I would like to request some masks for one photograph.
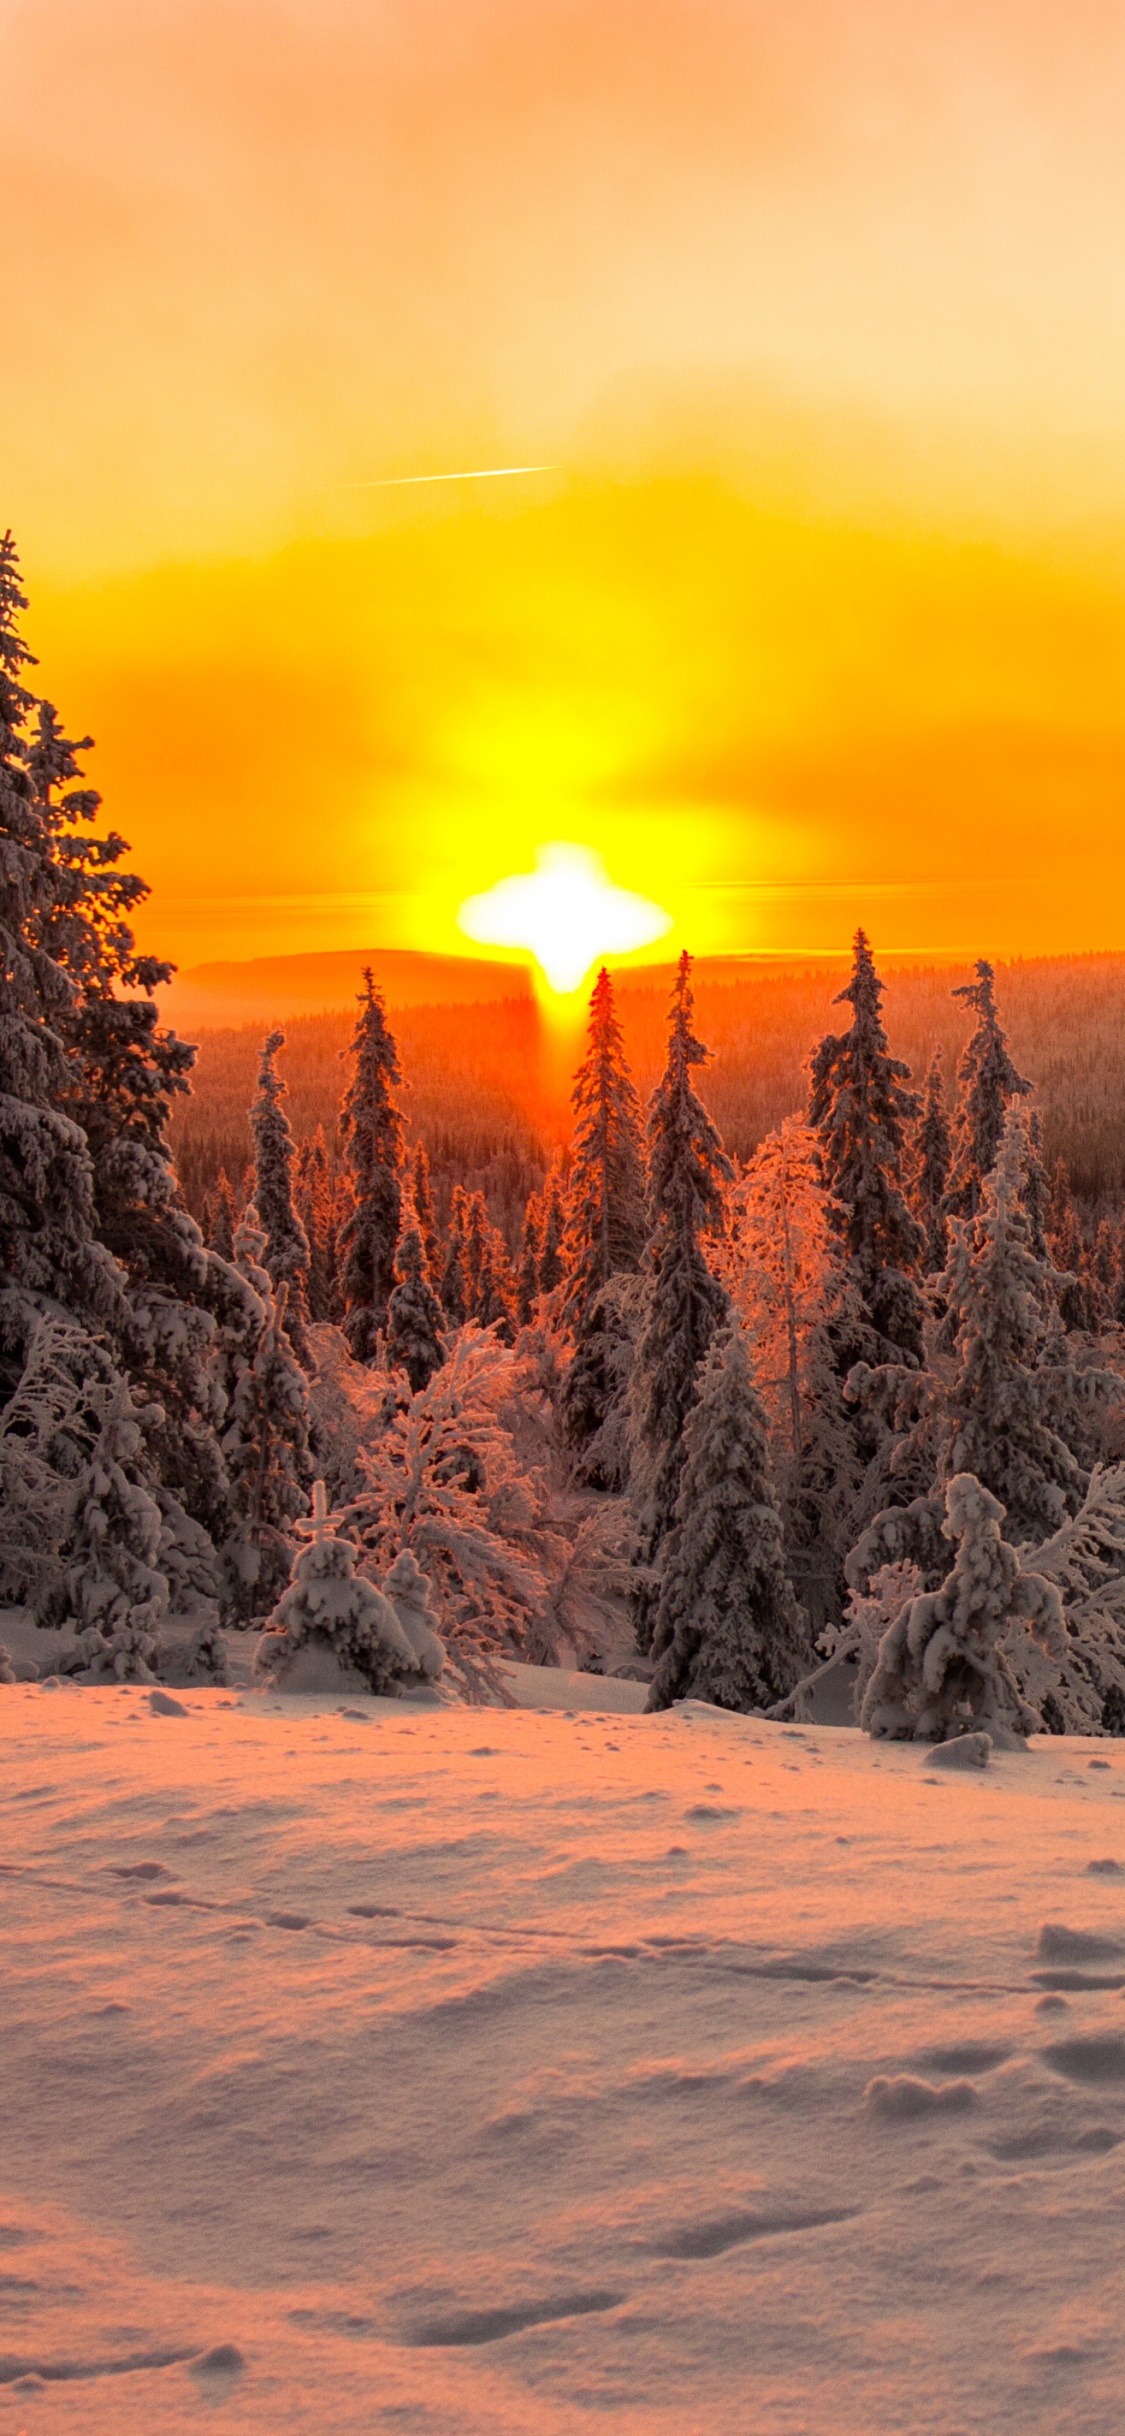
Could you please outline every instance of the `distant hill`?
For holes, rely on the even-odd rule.
[[[363,970],[369,965],[391,1008],[427,1005],[486,1003],[533,996],[530,976],[524,965],[403,950],[360,949],[208,963],[183,969],[159,996],[163,1017],[179,1031],[238,1027],[350,1009],[363,985]]]

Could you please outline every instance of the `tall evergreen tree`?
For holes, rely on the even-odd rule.
[[[469,1315],[469,1299],[465,1263],[465,1249],[467,1225],[467,1197],[462,1186],[455,1185],[452,1192],[449,1227],[447,1233],[445,1263],[441,1274],[440,1297],[444,1312],[455,1327],[463,1325]]]
[[[952,994],[975,1013],[977,1022],[957,1067],[960,1095],[955,1134],[953,1165],[944,1206],[948,1215],[970,1220],[979,1209],[985,1182],[997,1159],[1008,1102],[1029,1095],[1033,1086],[1017,1072],[1010,1056],[995,1002],[993,966],[982,958],[976,963],[976,981],[956,988]]]
[[[786,1578],[781,1514],[769,1477],[766,1415],[757,1394],[741,1328],[736,1320],[715,1334],[702,1370],[698,1399],[685,1425],[683,1471],[674,1527],[666,1546],[652,1646],[657,1663],[647,1706],[654,1711],[689,1696],[740,1711],[764,1710],[789,1693],[813,1660],[807,1621]]]
[[[531,1322],[539,1292],[539,1277],[541,1250],[539,1196],[531,1194],[525,1205],[517,1267],[517,1311],[520,1324],[525,1327]]]
[[[922,1302],[914,1279],[923,1248],[922,1231],[907,1204],[901,1184],[906,1129],[919,1110],[917,1096],[906,1088],[910,1070],[890,1054],[881,1014],[883,985],[875,969],[867,936],[861,928],[855,933],[853,975],[834,1003],[851,1005],[854,1019],[845,1034],[825,1036],[811,1059],[809,1121],[818,1134],[826,1184],[840,1210],[844,1243],[866,1313],[887,1347],[917,1362],[922,1358]]]
[[[952,1151],[952,1137],[945,1099],[942,1047],[936,1046],[925,1081],[922,1107],[915,1138],[916,1163],[912,1197],[915,1214],[923,1231],[922,1267],[928,1277],[944,1268],[948,1254],[948,1224],[944,1204],[949,1182]]]
[[[391,1086],[401,1080],[396,1044],[386,1025],[384,1000],[368,968],[353,1042],[354,1072],[341,1112],[340,1131],[353,1188],[353,1205],[341,1230],[345,1311],[344,1330],[353,1353],[359,1360],[371,1360],[377,1336],[385,1330],[388,1302],[395,1283],[394,1265],[401,1224],[403,1146],[403,1117],[391,1096]]]
[[[255,1150],[255,1205],[266,1237],[264,1264],[275,1290],[286,1283],[285,1332],[302,1367],[309,1368],[312,1359],[307,1337],[310,1240],[294,1203],[293,1178],[296,1147],[283,1103],[288,1091],[277,1070],[277,1054],[284,1045],[285,1034],[277,1028],[269,1034],[260,1055],[258,1095],[249,1115]]]
[[[443,1267],[441,1238],[434,1201],[426,1144],[420,1141],[416,1145],[411,1173],[411,1190],[414,1208],[431,1282],[436,1282],[440,1277]]]
[[[563,1245],[566,1223],[565,1200],[559,1163],[556,1157],[546,1179],[541,1198],[541,1213],[539,1275],[539,1291],[550,1295],[562,1281],[564,1274]]]
[[[61,1312],[94,1329],[121,1322],[122,1272],[95,1237],[94,1177],[89,1148],[80,1125],[62,1112],[72,1083],[64,1036],[74,1008],[75,988],[43,939],[56,910],[59,882],[50,824],[28,764],[34,698],[22,681],[23,671],[34,662],[19,633],[19,613],[27,607],[10,532],[0,542],[0,1387],[6,1400],[18,1383],[37,1316]]]
[[[425,1388],[445,1357],[442,1336],[445,1314],[430,1284],[420,1226],[411,1222],[405,1229],[399,1245],[396,1262],[396,1284],[388,1305],[387,1366],[405,1370],[415,1395]]]
[[[691,1075],[710,1056],[692,1030],[691,959],[682,954],[671,1005],[667,1067],[651,1101],[648,1122],[650,1251],[645,1313],[638,1341],[632,1388],[640,1561],[647,1573],[638,1590],[635,1621],[642,1649],[651,1643],[656,1571],[663,1544],[673,1524],[684,1458],[683,1427],[696,1398],[699,1367],[729,1307],[727,1295],[706,1261],[701,1239],[722,1229],[725,1186],[734,1174],[715,1127],[694,1090]]]
[[[640,1106],[627,1063],[610,977],[603,965],[590,1000],[587,1054],[576,1076],[571,1097],[575,1115],[573,1150],[562,1257],[565,1286],[562,1317],[573,1332],[580,1333],[589,1305],[612,1274],[638,1269],[647,1238],[644,1166]]]
[[[225,1168],[221,1168],[206,1204],[204,1232],[208,1246],[228,1262],[232,1260],[237,1216],[232,1188]]]

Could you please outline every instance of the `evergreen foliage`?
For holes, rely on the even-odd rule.
[[[866,1314],[889,1354],[921,1361],[923,1308],[914,1278],[923,1250],[923,1234],[903,1195],[902,1172],[907,1129],[919,1110],[917,1096],[907,1088],[908,1068],[890,1055],[881,1013],[882,988],[865,932],[856,932],[852,976],[834,1003],[851,1005],[854,1019],[845,1034],[824,1036],[810,1063],[809,1121],[819,1139],[826,1185],[839,1209],[842,1235]]]
[[[539,1272],[539,1291],[545,1295],[553,1293],[563,1281],[565,1274],[563,1248],[566,1229],[566,1203],[560,1167],[557,1158],[553,1163],[544,1184],[541,1201]]]
[[[396,1284],[389,1303],[386,1355],[388,1367],[405,1369],[413,1393],[420,1393],[444,1359],[443,1310],[430,1285],[421,1233],[417,1224],[408,1225],[399,1245],[396,1263]]]
[[[367,970],[352,1047],[354,1067],[340,1117],[340,1132],[353,1189],[353,1205],[341,1228],[340,1245],[343,1262],[344,1330],[352,1352],[360,1361],[373,1358],[377,1337],[385,1330],[388,1303],[395,1284],[394,1265],[401,1224],[403,1145],[403,1122],[390,1090],[401,1078],[396,1046],[386,1024],[384,999]]]
[[[467,1197],[462,1187],[458,1185],[453,1189],[446,1245],[446,1258],[441,1278],[440,1297],[444,1312],[455,1327],[464,1325],[469,1313],[469,1293],[466,1275],[465,1254],[467,1223]]]
[[[142,1421],[123,1382],[117,1384],[89,1460],[76,1481],[62,1554],[64,1569],[61,1591],[52,1603],[51,1621],[74,1626],[78,1661],[93,1675],[151,1682],[160,1632],[169,1606],[169,1584],[159,1565],[163,1525],[160,1506],[151,1492]]]
[[[411,1173],[411,1196],[425,1255],[428,1274],[431,1282],[440,1278],[443,1266],[441,1236],[436,1213],[427,1151],[424,1143],[420,1141],[416,1144]]]
[[[541,1250],[539,1201],[537,1195],[529,1195],[524,1211],[516,1273],[517,1318],[521,1326],[528,1326],[533,1318],[538,1298]]]
[[[1022,1571],[1019,1553],[1000,1538],[1004,1506],[970,1473],[959,1473],[947,1484],[943,1534],[957,1545],[953,1567],[936,1590],[911,1595],[885,1634],[862,1707],[861,1723],[872,1735],[940,1742],[970,1731],[985,1731],[1004,1748],[1041,1729],[1042,1719],[1022,1696],[1005,1644],[1021,1624],[1056,1665],[1066,1656],[1066,1641],[1058,1589],[1037,1573]]]
[[[972,1220],[980,1205],[985,1183],[997,1159],[1008,1102],[1029,1095],[1033,1086],[1019,1074],[1011,1060],[995,1003],[993,966],[984,959],[977,961],[975,982],[959,986],[952,994],[976,1014],[977,1022],[957,1067],[960,1090],[952,1171],[944,1205],[949,1216]]]
[[[333,1534],[329,1527],[324,1481],[316,1481],[313,1488],[312,1538],[293,1560],[291,1580],[268,1619],[255,1658],[255,1678],[283,1689],[300,1681],[295,1662],[303,1651],[329,1652],[343,1671],[357,1675],[370,1693],[384,1697],[423,1672],[393,1607],[383,1592],[356,1574],[358,1551],[351,1539]]]
[[[579,1335],[590,1303],[612,1275],[638,1269],[648,1235],[640,1106],[629,1070],[608,971],[602,966],[590,1000],[587,1054],[575,1078],[571,1097],[575,1118],[562,1262],[565,1283],[561,1321]]]
[[[290,1572],[292,1522],[306,1510],[310,1477],[308,1384],[284,1333],[285,1283],[275,1292],[262,1263],[266,1239],[252,1204],[244,1213],[236,1241],[236,1265],[226,1314],[225,1349],[229,1385],[222,1445],[236,1521],[223,1550],[232,1612],[242,1620],[265,1613]]]
[[[282,1030],[271,1031],[260,1056],[258,1094],[249,1118],[255,1146],[254,1201],[265,1236],[264,1264],[275,1290],[286,1284],[285,1331],[299,1361],[306,1370],[311,1360],[307,1337],[310,1249],[308,1236],[293,1202],[293,1171],[296,1148],[284,1106],[286,1087],[278,1073],[275,1059],[286,1038]]]
[[[689,956],[681,955],[670,1013],[667,1065],[651,1103],[648,1120],[650,1245],[645,1311],[637,1344],[631,1391],[636,1456],[633,1491],[638,1511],[639,1560],[649,1577],[638,1582],[637,1630],[642,1649],[651,1643],[656,1568],[661,1547],[673,1524],[684,1458],[683,1429],[697,1393],[697,1376],[716,1328],[727,1318],[728,1296],[704,1258],[702,1238],[722,1231],[725,1187],[733,1174],[716,1129],[693,1088],[692,1071],[706,1062],[709,1053],[693,1034]]]
[[[673,1529],[666,1544],[652,1643],[656,1666],[647,1706],[656,1710],[687,1696],[727,1708],[746,1711],[765,1709],[792,1690],[813,1656],[806,1621],[786,1576],[781,1515],[769,1477],[766,1417],[756,1390],[741,1328],[736,1320],[715,1334],[704,1364],[698,1397],[685,1426],[683,1473]]]
[[[929,1277],[944,1269],[948,1255],[948,1225],[945,1204],[949,1183],[952,1154],[952,1134],[945,1101],[943,1055],[940,1045],[935,1049],[926,1077],[922,1105],[915,1138],[915,1169],[912,1194],[914,1211],[923,1232],[922,1270]]]

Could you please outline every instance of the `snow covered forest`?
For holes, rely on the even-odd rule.
[[[846,1668],[855,1721],[892,1739],[1125,1734],[1125,1241],[1120,1210],[1081,1224],[1064,1162],[1048,1169],[1033,1079],[1017,1069],[988,962],[954,990],[969,1031],[954,1073],[935,1049],[915,1076],[887,1039],[883,981],[861,930],[833,1032],[810,1043],[803,1099],[744,1157],[723,1145],[684,956],[664,1019],[663,1072],[642,1107],[607,971],[594,986],[568,1144],[541,1179],[516,1145],[503,1176],[506,1229],[479,1172],[450,1175],[448,1145],[406,1144],[400,1051],[370,977],[356,1009],[337,1124],[296,1139],[287,1113],[284,1033],[261,1041],[247,1172],[217,1174],[196,1221],[169,1148],[172,1113],[190,1091],[195,1052],[161,1024],[153,995],[171,968],[137,950],[131,922],[146,893],[84,779],[77,742],[31,685],[17,557],[9,535],[0,546],[0,990],[0,1372],[0,1599],[60,1636],[54,1668],[87,1680],[222,1682],[231,1629],[262,1635],[259,1664],[298,1688],[321,1650],[375,1692],[444,1675],[467,1700],[502,1700],[504,1658],[634,1677],[655,1709],[689,1696],[733,1710],[806,1718],[821,1670]]]

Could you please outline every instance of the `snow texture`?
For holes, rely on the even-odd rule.
[[[0,1827],[5,1938],[0,2193],[0,2423],[15,2436],[179,2436],[203,2427],[266,2436],[585,2436],[975,2436],[1117,2436],[1125,2377],[1118,2249],[1125,2190],[1125,1762],[1113,1744],[1045,1739],[947,1776],[911,1748],[686,1705],[642,1717],[643,1687],[551,1674],[545,1711],[180,1691],[179,1714],[155,1713],[144,1686],[4,1686]],[[511,1669],[512,1696],[532,1699],[549,1674]]]

